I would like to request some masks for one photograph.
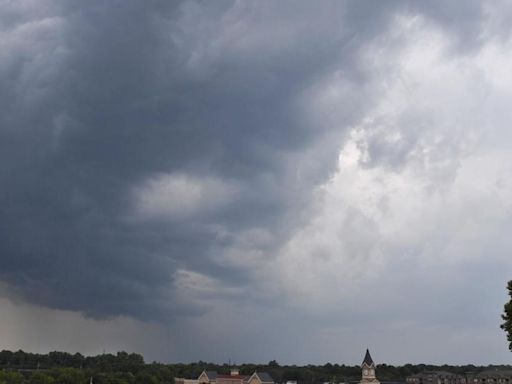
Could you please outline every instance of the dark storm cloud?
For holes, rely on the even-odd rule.
[[[231,243],[230,237],[219,239],[216,227],[222,227],[231,233],[262,226],[284,235],[289,228],[281,222],[307,199],[313,187],[334,169],[339,141],[324,147],[316,171],[299,180],[290,176],[289,164],[294,155],[314,146],[332,127],[314,126],[304,121],[296,97],[331,70],[341,70],[348,81],[362,88],[371,80],[359,55],[361,47],[387,28],[387,24],[397,10],[417,12],[417,6],[398,2],[300,3],[270,2],[237,4],[230,2],[93,1],[76,3],[62,2],[23,3],[25,7],[3,6],[0,19],[7,55],[2,54],[0,70],[0,278],[17,294],[34,303],[57,308],[79,310],[96,318],[121,314],[152,320],[203,310],[174,296],[173,273],[179,269],[188,269],[216,277],[228,285],[243,286],[250,276],[246,271],[216,262],[214,256]],[[220,209],[177,220],[133,220],[133,189],[160,174],[190,174],[198,179],[212,177],[239,187],[240,193]],[[478,35],[479,6],[465,3],[468,17],[454,19],[460,12],[453,7],[420,10],[460,34]],[[369,105],[339,105],[345,123],[338,128],[340,135]]]

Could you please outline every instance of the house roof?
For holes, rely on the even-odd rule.
[[[445,377],[458,376],[457,374],[445,371],[436,371],[435,373],[439,376]]]
[[[419,378],[428,377],[446,377],[461,376],[454,373],[452,373],[445,371],[425,371],[409,376],[410,377],[415,377]]]
[[[266,372],[259,372],[255,371],[250,377],[247,381],[251,381],[252,378],[256,376],[262,383],[274,383],[274,381],[270,375]]]
[[[273,383],[274,381],[270,375],[266,372],[255,372],[255,373],[259,378],[262,382],[267,383]]]
[[[373,365],[374,363],[372,359],[368,349],[367,348],[366,353],[362,364],[367,364],[369,366]]]
[[[218,373],[215,371],[204,371],[210,380],[214,380],[218,377]]]

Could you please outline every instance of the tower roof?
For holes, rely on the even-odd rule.
[[[367,348],[366,353],[362,364],[367,364],[369,366],[373,365],[374,363],[372,359],[368,349]]]

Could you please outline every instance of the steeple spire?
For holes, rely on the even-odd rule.
[[[366,353],[362,364],[367,364],[369,366],[373,365],[374,363],[372,359],[368,349],[367,348]]]

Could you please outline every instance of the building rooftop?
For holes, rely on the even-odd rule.
[[[217,378],[218,374],[216,371],[205,371],[206,374],[210,380],[213,380]]]
[[[368,349],[367,348],[366,353],[362,364],[367,364],[369,366],[373,365],[374,363],[372,359]]]
[[[274,381],[270,375],[266,372],[255,372],[256,374],[262,382],[272,382]]]

